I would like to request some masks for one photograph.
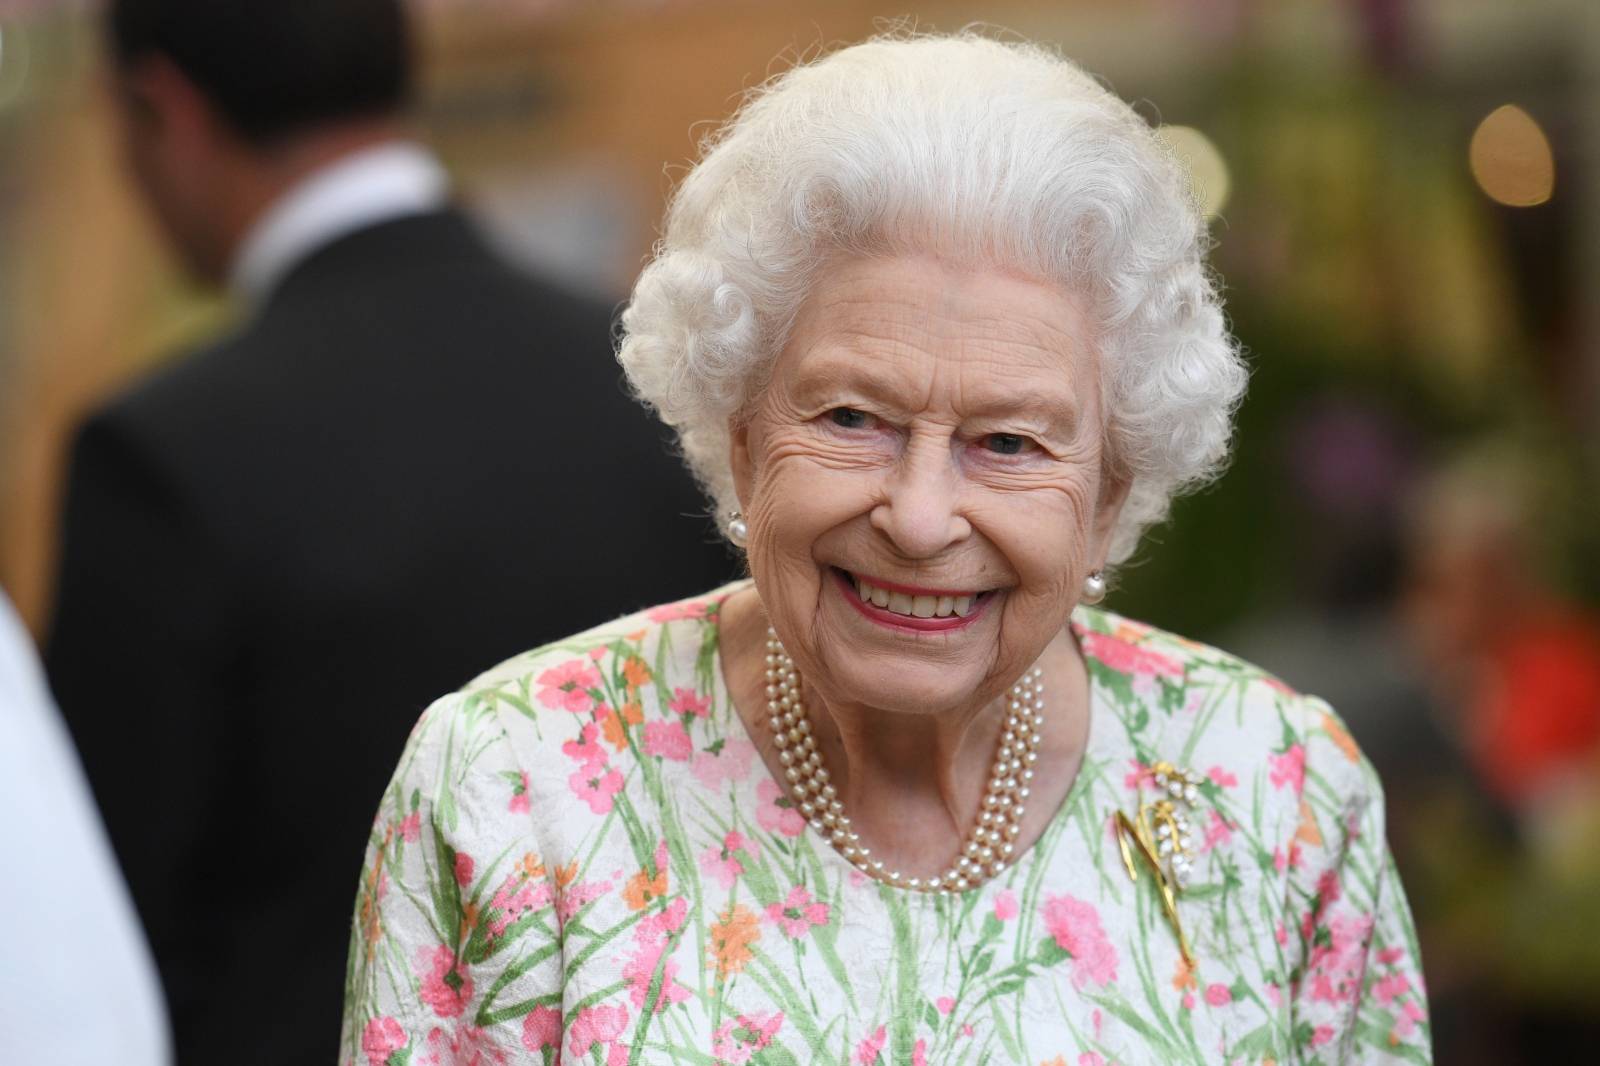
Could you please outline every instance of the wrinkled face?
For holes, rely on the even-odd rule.
[[[807,681],[827,698],[912,714],[971,708],[1006,689],[1062,630],[1088,572],[1103,563],[1124,490],[1103,472],[1099,367],[1084,312],[1069,293],[1009,274],[964,272],[920,258],[843,261],[825,273],[805,303],[766,388],[734,432],[732,462],[749,530],[748,561],[767,612]]]

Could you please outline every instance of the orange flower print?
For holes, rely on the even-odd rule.
[[[579,862],[575,860],[565,866],[555,867],[554,876],[555,885],[558,890],[566,887],[576,880],[579,870]]]
[[[760,937],[759,918],[740,903],[724,913],[710,931],[713,964],[719,980],[741,972],[754,957],[752,946]]]
[[[668,864],[667,843],[663,838],[656,849],[653,865],[657,872],[652,876],[643,867],[626,882],[623,892],[624,899],[631,911],[643,910],[652,900],[664,897],[668,890]]]
[[[1349,761],[1353,763],[1359,762],[1361,757],[1359,749],[1350,734],[1339,721],[1331,714],[1324,713],[1319,717],[1322,727],[1329,737]]]
[[[1194,966],[1186,962],[1180,957],[1177,961],[1177,965],[1172,984],[1175,989],[1181,991],[1198,987],[1198,983],[1194,974]]]
[[[626,749],[627,743],[625,728],[622,717],[609,707],[602,706],[597,716],[601,726],[601,735],[604,741],[609,744],[619,753]]]
[[[651,673],[649,668],[643,660],[636,657],[630,657],[624,662],[623,673],[627,684],[630,688],[637,689],[642,687],[651,680]]]
[[[524,854],[518,865],[526,878],[531,879],[543,878],[546,874],[546,869],[537,853],[531,851]]]
[[[1321,846],[1325,842],[1317,822],[1314,810],[1310,802],[1302,796],[1300,803],[1300,823],[1294,836],[1294,840],[1313,846]]]

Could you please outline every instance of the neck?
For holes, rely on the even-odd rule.
[[[403,137],[406,131],[400,122],[388,118],[331,124],[298,135],[285,142],[265,148],[246,149],[227,185],[232,191],[221,212],[225,262],[232,262],[253,229],[278,201],[313,174],[358,153]]]
[[[1005,723],[1008,692],[966,707],[926,716],[889,712],[863,704],[828,700],[802,677],[802,697],[821,755],[856,831],[889,866],[919,877],[946,870],[979,817]],[[1017,851],[1018,855],[1037,838],[1067,796],[1086,745],[1088,721],[1087,675],[1074,641],[1065,631],[1050,642],[1039,661],[1047,706],[1038,766]],[[784,770],[773,742],[765,692],[764,659],[767,620],[753,589],[730,598],[724,606],[721,630],[724,669],[735,704],[776,780],[785,783]]]

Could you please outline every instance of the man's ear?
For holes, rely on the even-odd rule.
[[[175,64],[164,56],[154,55],[132,61],[123,68],[118,79],[122,93],[131,113],[149,132],[166,140],[192,145],[231,138],[232,132],[223,117],[199,87]]]

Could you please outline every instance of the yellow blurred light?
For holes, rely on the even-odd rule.
[[[1553,193],[1555,174],[1553,154],[1548,139],[1536,121],[1520,107],[1506,103],[1481,120],[1472,137],[1469,150],[1470,166],[1475,179],[1485,194],[1498,203],[1516,207],[1534,206],[1548,201]]]
[[[1222,154],[1211,140],[1197,128],[1181,125],[1163,125],[1157,129],[1157,134],[1183,163],[1189,171],[1195,195],[1207,217],[1214,217],[1220,214],[1227,201],[1231,186],[1230,173]]]

